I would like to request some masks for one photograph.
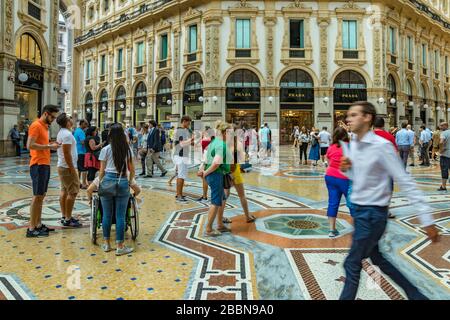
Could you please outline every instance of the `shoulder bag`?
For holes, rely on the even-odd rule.
[[[122,175],[121,175],[118,180],[106,180],[106,182],[103,178],[99,185],[98,194],[101,197],[113,197],[122,196],[122,194],[120,194],[119,188],[122,177]],[[124,166],[121,171],[122,173],[127,162],[127,160]],[[128,176],[127,179],[128,181]]]

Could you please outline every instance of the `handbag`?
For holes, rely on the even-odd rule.
[[[228,190],[231,189],[231,188],[233,184],[233,178],[231,174],[229,173],[228,173],[224,175],[224,189]]]
[[[120,191],[119,188],[122,177],[122,174],[117,181],[107,180],[106,182],[103,178],[99,185],[98,191],[98,195],[101,197],[113,197],[122,196],[119,191]],[[125,164],[121,171],[122,173],[125,166]]]

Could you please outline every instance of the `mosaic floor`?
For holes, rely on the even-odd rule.
[[[129,256],[117,257],[112,253],[103,253],[99,247],[91,244],[89,237],[90,210],[84,192],[79,196],[74,213],[86,227],[78,230],[64,230],[57,224],[60,216],[58,197],[59,181],[53,168],[49,192],[43,211],[44,223],[57,227],[57,232],[48,238],[38,239],[25,239],[25,230],[29,215],[31,188],[26,158],[0,159],[0,299],[253,299],[337,299],[345,281],[343,265],[351,240],[352,222],[343,200],[337,226],[341,236],[329,240],[326,216],[327,192],[323,178],[324,168],[298,165],[298,154],[290,147],[281,147],[279,161],[273,163],[263,162],[256,164],[251,172],[245,174],[246,190],[251,210],[258,219],[254,224],[245,223],[238,196],[233,192],[224,214],[232,220],[232,232],[213,239],[204,237],[208,204],[193,201],[201,195],[201,184],[192,167],[185,191],[190,201],[186,204],[178,204],[174,202],[175,186],[168,186],[166,178],[138,179],[144,190],[139,198],[140,212],[140,236],[134,244],[136,252]],[[390,221],[380,246],[387,257],[407,275],[410,280],[432,299],[450,299],[450,194],[436,192],[440,182],[439,167],[435,165],[430,169],[411,168],[412,175],[426,193],[443,236],[441,242],[431,245],[420,226],[412,208],[402,193],[396,192],[390,210],[399,217]],[[366,260],[357,299],[406,299],[404,292]],[[130,235],[127,243],[133,245]]]

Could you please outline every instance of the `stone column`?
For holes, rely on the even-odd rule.
[[[328,57],[328,28],[330,20],[328,16],[327,3],[319,3],[320,15],[317,20],[319,26],[320,38],[320,73],[319,82],[314,90],[314,126],[319,128],[326,127],[330,130],[333,130],[334,120],[334,111],[333,90],[330,86],[329,82]]]
[[[204,94],[205,98],[204,105],[204,111],[202,119],[202,124],[205,126],[209,126],[213,127],[216,120],[225,118],[225,112],[226,108],[225,103],[225,90],[221,88],[220,81],[221,77],[220,70],[220,45],[220,27],[223,21],[222,17],[219,15],[212,15],[204,18],[206,29],[205,54],[205,73],[206,77],[205,81]],[[217,97],[217,101],[214,101],[213,97]]]

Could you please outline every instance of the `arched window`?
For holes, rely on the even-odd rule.
[[[184,89],[186,91],[202,90],[203,88],[203,81],[201,75],[197,72],[193,72],[187,77]]]
[[[172,87],[171,81],[167,78],[163,78],[158,85],[157,94],[164,94],[171,93]]]
[[[93,97],[91,93],[92,92],[88,92],[85,99],[85,105],[92,105],[93,103]]]
[[[124,87],[122,86],[121,85],[117,91],[116,96],[116,100],[125,100],[126,98],[126,91]]]
[[[294,70],[288,71],[288,72],[284,74],[280,82],[280,87],[283,88],[313,88],[314,86],[312,77],[306,72],[304,70],[296,69]]]
[[[23,33],[19,39],[16,44],[16,56],[17,58],[25,61],[35,65],[42,66],[42,57],[41,50],[34,37],[27,33]]]
[[[422,83],[419,88],[420,88],[419,92],[419,96],[425,100],[426,98],[427,100],[426,90],[424,84]]]
[[[392,75],[389,75],[388,78],[388,91],[390,91],[392,93],[396,93],[396,86],[395,81]]]
[[[413,93],[412,92],[412,88],[411,81],[409,80],[407,80],[406,85],[406,94],[410,97],[412,98]]]
[[[144,82],[140,82],[137,86],[135,92],[135,97],[146,97],[147,93],[147,88]]]
[[[101,104],[107,103],[108,101],[108,94],[106,90],[107,89],[103,89],[100,96],[100,100]]]
[[[229,76],[227,80],[227,84],[226,84],[228,88],[258,88],[260,87],[260,83],[259,79],[257,75],[251,71],[246,69],[242,69],[235,71]]]
[[[341,72],[336,78],[334,82],[334,88],[337,89],[366,89],[366,82],[363,76],[359,73],[355,71],[351,70],[348,70]]]

